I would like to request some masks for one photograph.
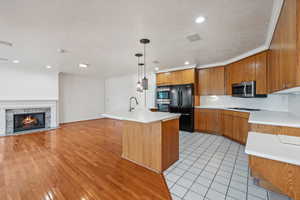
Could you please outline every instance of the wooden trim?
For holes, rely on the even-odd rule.
[[[282,191],[281,191],[275,186],[271,183],[265,180],[259,175],[260,174],[256,172],[252,170],[250,172],[251,176],[255,178],[256,179],[258,179],[254,181],[256,182],[255,184],[266,189],[274,192],[280,194],[282,194]]]
[[[82,120],[69,122],[59,123],[60,127],[62,125],[69,125],[76,124],[82,122],[91,122],[101,119],[107,119],[105,117],[101,117],[96,119]]]
[[[222,135],[222,134],[215,131],[206,130],[196,129],[195,130],[199,132],[212,134],[217,135]]]
[[[167,188],[169,188],[167,184],[166,180],[163,174],[161,174],[161,175],[163,182],[164,186]],[[168,195],[170,200],[172,200],[172,198],[170,190],[168,190]]]
[[[263,50],[254,54],[248,56],[241,59],[227,64],[228,65],[236,63],[241,61],[242,60],[252,57],[254,57],[258,55],[259,54],[264,53],[270,51],[267,49],[265,50]]]
[[[124,159],[130,162],[135,163],[135,164],[143,167],[147,169],[156,173],[157,173],[161,174],[162,172],[163,171],[159,171],[155,169],[151,168],[148,166],[141,163],[138,163],[137,161],[129,159],[128,158],[123,156],[123,154],[121,155],[122,159]]]
[[[254,132],[258,132],[271,134],[280,135],[299,136],[300,138],[300,128],[291,127],[281,126],[274,126],[270,125],[256,124],[250,123],[249,126],[249,130]]]

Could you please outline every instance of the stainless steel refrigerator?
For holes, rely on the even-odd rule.
[[[192,84],[188,84],[190,85],[185,85],[171,86],[170,97],[170,104],[169,109],[171,113],[179,113],[181,114],[180,121],[180,130],[188,131],[190,132],[194,132],[194,89]]]

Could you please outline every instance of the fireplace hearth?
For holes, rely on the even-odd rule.
[[[40,129],[45,128],[46,125],[45,120],[45,112],[41,112],[43,113],[34,113],[18,114],[14,114],[14,132],[26,131],[36,129]]]

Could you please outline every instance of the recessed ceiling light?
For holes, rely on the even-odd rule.
[[[206,19],[205,17],[201,16],[200,16],[196,18],[195,22],[199,24],[203,23]]]
[[[155,67],[155,71],[159,71],[159,67]]]
[[[46,66],[47,69],[51,69],[53,67],[49,65]]]
[[[65,53],[69,53],[68,52],[66,49],[60,48],[56,50],[59,52],[57,53],[63,53],[61,54]]]
[[[21,62],[18,60],[15,60],[11,61],[15,64],[17,64]]]
[[[188,65],[190,64],[189,61],[187,61],[183,64]]]
[[[82,68],[87,68],[88,66],[88,64],[84,64],[83,63],[79,64],[79,67]]]

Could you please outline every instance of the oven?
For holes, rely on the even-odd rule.
[[[169,112],[170,110],[170,100],[168,99],[157,99],[157,107],[159,112]]]
[[[171,91],[170,87],[158,87],[157,90],[157,96],[156,96],[158,100],[169,100],[170,98],[170,91]]]

